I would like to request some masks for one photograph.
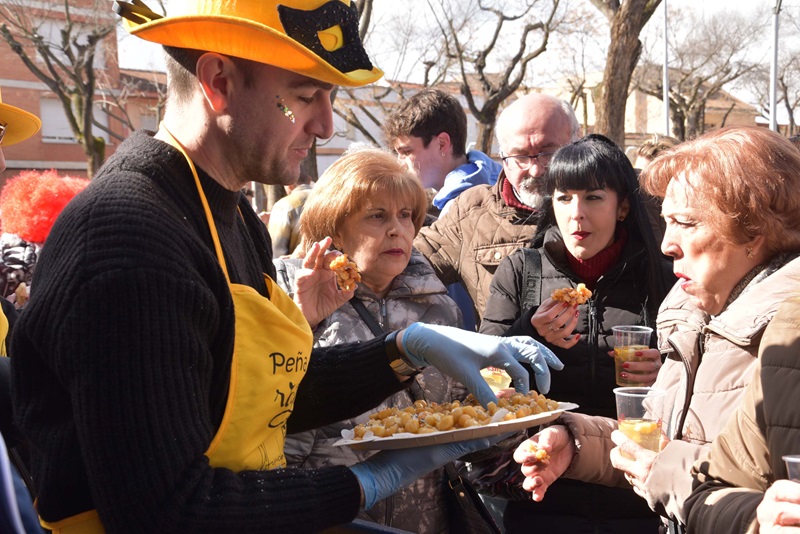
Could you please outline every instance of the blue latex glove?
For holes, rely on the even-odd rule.
[[[510,434],[495,436],[465,441],[413,448],[382,451],[374,455],[367,460],[349,467],[360,481],[364,496],[364,509],[368,510],[377,502],[388,497],[400,489],[408,486],[416,480],[430,472],[469,453],[489,448]]]
[[[533,367],[538,391],[543,394],[549,391],[551,379],[549,367],[558,370],[563,369],[563,363],[544,345],[527,336],[503,337],[486,335],[451,327],[425,324],[416,322],[406,328],[402,336],[403,349],[408,359],[418,367],[433,366],[464,384],[483,406],[497,399],[489,386],[480,374],[480,369],[491,366],[503,369],[511,376],[517,392],[528,393],[530,385],[528,372],[517,361],[525,361]]]

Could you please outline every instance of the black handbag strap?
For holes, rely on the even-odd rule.
[[[370,313],[363,302],[357,297],[353,296],[349,301],[351,305],[368,326],[375,336],[381,336],[386,333],[380,325]]]
[[[456,466],[453,462],[448,462],[444,467],[448,485],[463,509],[473,508],[477,510],[486,524],[488,529],[494,534],[501,534],[499,529],[473,488],[467,488],[468,482],[461,477]],[[376,336],[380,336],[385,333],[383,329],[370,313],[363,302],[355,296],[348,301]],[[408,392],[413,400],[424,399],[424,392],[417,381],[413,380]]]
[[[367,325],[376,337],[382,336],[385,332],[381,326],[371,314],[364,303],[358,298],[354,296],[349,301],[352,306]],[[413,401],[421,399],[425,401],[424,392],[415,378],[407,390]]]
[[[462,511],[470,510],[477,513],[479,518],[473,515],[468,519],[472,521],[469,531],[474,532],[497,534],[501,534],[501,530],[473,487],[460,475],[454,463],[451,462],[444,465],[445,474],[448,486]]]
[[[538,307],[541,303],[541,291],[542,279],[541,275],[542,267],[542,260],[540,252],[536,249],[530,248],[522,248],[524,262],[523,263],[522,296],[520,300],[520,311],[523,312],[533,307]]]
[[[450,483],[451,488],[455,488],[456,485],[463,485],[463,480],[453,462],[448,462],[444,467],[448,480]]]

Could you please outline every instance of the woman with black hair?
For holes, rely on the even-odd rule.
[[[675,281],[669,261],[661,255],[641,203],[635,171],[624,153],[610,140],[594,133],[560,149],[553,157],[540,184],[539,223],[531,248],[519,250],[502,261],[494,276],[480,332],[498,335],[529,335],[547,344],[566,366],[552,376],[551,395],[554,399],[578,403],[578,412],[615,418],[615,381],[612,326],[639,325],[654,327],[658,307]],[[548,490],[548,499],[538,504],[528,499],[509,502],[503,518],[508,532],[527,531],[533,526],[560,532],[657,532],[657,517],[633,491],[562,479]],[[653,383],[662,360],[657,349],[641,351],[642,362],[628,362],[627,372],[636,373],[637,382]],[[568,305],[549,298],[554,289],[577,286],[583,282],[593,293],[583,305]],[[515,479],[482,476],[476,481],[490,493],[502,493],[501,486],[514,487]]]

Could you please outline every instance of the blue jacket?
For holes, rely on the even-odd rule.
[[[496,162],[480,151],[468,151],[467,156],[468,162],[451,171],[447,176],[442,187],[435,196],[433,200],[433,205],[443,212],[447,204],[465,190],[476,185],[484,184],[491,185],[495,184],[502,169],[502,165]]]

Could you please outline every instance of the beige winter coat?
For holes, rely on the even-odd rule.
[[[493,274],[502,260],[520,247],[529,243],[536,230],[533,213],[507,206],[501,195],[503,183],[507,180],[502,172],[494,186],[480,185],[467,189],[449,204],[446,213],[431,226],[422,228],[413,245],[431,262],[438,277],[447,285],[461,281],[473,301],[478,317],[482,319],[489,293],[489,288]]]
[[[800,339],[800,298],[794,298],[784,303],[765,332],[755,373],[741,405],[722,432],[714,441],[708,459],[695,464],[695,489],[686,504],[687,527],[691,533],[741,532],[757,533],[759,529],[756,512],[765,492],[776,479],[787,477],[783,455],[800,453]],[[800,295],[800,279],[788,291]]]
[[[728,419],[741,402],[744,391],[751,379],[763,332],[787,294],[787,288],[796,283],[800,272],[800,258],[791,261],[775,259],[769,267],[750,280],[738,296],[718,316],[710,317],[695,307],[677,283],[660,308],[657,324],[660,349],[667,357],[654,386],[669,391],[665,401],[652,408],[652,413],[662,419],[663,429],[671,440],[657,457],[645,482],[648,503],[655,511],[684,523],[683,506],[692,489],[691,469],[696,460],[707,457],[710,442],[721,432]],[[609,460],[609,452],[614,446],[609,434],[618,426],[614,420],[569,414],[560,419],[570,427],[579,451],[565,476],[592,482],[622,486],[627,484],[621,472],[614,469]]]

